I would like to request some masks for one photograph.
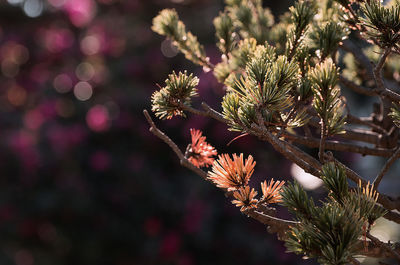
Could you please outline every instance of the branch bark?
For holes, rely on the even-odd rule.
[[[393,155],[394,150],[390,149],[378,148],[373,148],[365,146],[361,146],[349,143],[345,143],[334,140],[325,140],[325,148],[328,149],[337,151],[357,153],[364,155],[368,155],[385,157],[389,157]],[[320,143],[320,139],[315,138],[311,137],[296,135],[286,132],[281,135],[289,140],[311,148],[319,148]]]
[[[387,161],[384,166],[379,173],[375,179],[373,183],[376,190],[377,190],[380,183],[383,177],[387,172],[392,164],[399,158],[400,154],[400,146]]]

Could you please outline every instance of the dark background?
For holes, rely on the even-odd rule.
[[[147,1],[141,0],[1,0],[0,8],[0,264],[30,265],[93,264],[99,265],[168,264],[184,265],[207,264],[313,264],[292,254],[287,254],[283,245],[259,223],[246,217],[225,198],[222,192],[181,166],[171,150],[157,138],[148,132],[148,126],[142,114],[143,108],[150,109],[150,98],[158,83],[163,86],[166,76],[173,70],[188,70],[200,78],[199,92],[202,99],[217,109],[224,92],[211,73],[206,73],[186,60],[181,53],[168,59],[160,50],[164,39],[151,31],[151,20],[163,8],[176,8],[187,28],[197,35],[213,62],[218,62],[220,56],[214,44],[215,39],[212,20],[223,8],[222,0],[170,0]],[[266,178],[289,179],[291,164],[271,149],[269,145],[248,137],[241,138],[228,147],[227,143],[238,135],[227,131],[226,127],[204,118],[188,115],[187,119],[178,118],[156,122],[184,150],[190,141],[189,128],[204,130],[209,142],[220,152],[252,154],[258,163],[252,182],[253,186]],[[276,15],[286,11],[291,1],[272,1],[264,1]],[[199,107],[200,98],[193,104]]]

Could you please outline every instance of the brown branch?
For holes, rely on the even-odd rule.
[[[347,39],[342,42],[342,46],[341,47],[345,50],[351,53],[367,72],[367,75],[369,79],[374,80],[373,71],[373,69],[371,61],[364,53],[361,48],[356,46],[353,42],[348,39]]]
[[[184,155],[177,145],[170,139],[167,135],[157,128],[155,124],[151,118],[147,110],[143,110],[143,112],[150,126],[150,127],[149,131],[162,140],[171,147],[171,148],[176,154],[180,160],[181,165],[189,169],[197,174],[207,181],[210,181],[207,177],[207,173],[200,169],[196,167],[186,159]]]
[[[376,245],[385,250],[398,260],[400,263],[400,252],[398,248],[397,251],[393,250],[392,247],[382,242],[377,238],[373,236],[368,232],[367,235],[368,238]]]
[[[362,118],[357,117],[350,114],[347,114],[346,121],[349,123],[363,125],[374,129],[382,134],[386,136],[388,135],[388,132],[380,126],[375,124],[372,122],[372,118],[368,117]]]
[[[374,258],[394,258],[395,256],[392,252],[399,254],[400,252],[400,246],[395,246],[393,250],[391,252],[387,249],[392,247],[392,244],[380,242],[379,239],[378,240],[381,244],[377,242],[372,241],[368,241],[369,244],[367,249],[365,249],[364,242],[365,241],[361,240],[357,243],[356,248],[356,252],[360,255],[369,257]]]
[[[395,92],[384,87],[383,83],[383,79],[376,79],[379,81],[376,81],[378,86],[378,82],[379,82],[379,86],[383,86],[383,88],[367,89],[369,88],[364,87],[353,82],[340,75],[339,80],[342,84],[356,92],[367,96],[381,96],[386,97],[393,101],[399,102],[400,100],[400,95]],[[379,74],[381,78],[382,77],[380,72]]]
[[[316,176],[320,175],[319,174],[318,167],[316,168],[305,161],[307,159],[307,155],[305,152],[301,151],[296,154],[291,151],[293,150],[288,150],[287,145],[284,141],[282,141],[275,137],[272,133],[267,130],[264,130],[255,124],[253,124],[250,133],[254,134],[259,138],[268,141],[274,148],[277,151],[291,161],[295,162],[298,165],[306,172]]]
[[[380,183],[383,177],[387,172],[392,164],[399,158],[400,154],[400,146],[386,162],[384,166],[379,173],[375,179],[373,183],[376,190],[377,190]]]
[[[384,136],[385,137],[389,134],[385,133],[383,136],[377,133],[369,131],[358,129],[352,129],[346,128],[344,134],[338,134],[334,136],[337,137],[344,139],[348,139],[361,142],[372,143],[376,145],[382,141]],[[315,112],[311,109],[306,111],[310,116],[314,116],[309,120],[308,124],[318,129],[322,128],[321,127],[320,123],[320,119],[317,117]],[[359,123],[363,122],[361,119],[356,117],[347,115],[346,123],[347,122],[349,122],[349,117],[355,121]],[[371,127],[376,127],[380,128],[378,130],[382,131],[383,129],[378,126],[373,126],[373,124],[372,123],[368,125]],[[366,120],[364,123],[368,123]]]
[[[278,235],[278,239],[283,240],[286,238],[286,233],[288,230],[290,225],[294,225],[299,224],[299,222],[286,220],[280,218],[274,217],[262,212],[257,210],[257,208],[253,208],[251,209],[245,210],[243,213],[248,216],[249,216],[263,224],[267,225],[268,227],[268,232],[272,233],[276,233]]]
[[[325,146],[326,140],[326,128],[325,123],[323,119],[321,119],[321,137],[319,143],[319,150],[318,155],[321,162],[323,163],[324,161]]]
[[[389,54],[390,54],[391,50],[390,48],[387,48],[382,55],[379,60],[378,63],[373,70],[373,73],[376,84],[378,88],[378,89],[383,91],[386,89],[384,83],[381,71]]]
[[[368,96],[375,96],[376,94],[373,90],[366,88],[355,83],[349,80],[342,75],[339,75],[339,80],[342,84],[351,89],[357,93]]]
[[[357,153],[364,155],[368,155],[385,157],[389,157],[395,152],[391,149],[377,148],[372,148],[364,146],[355,145],[350,143],[343,143],[338,141],[332,140],[325,140],[325,148],[328,149],[338,151]],[[292,134],[285,132],[281,135],[287,139],[294,142],[298,143],[311,148],[319,148],[320,143],[320,139]]]
[[[371,143],[378,146],[382,139],[382,135],[379,134],[374,132],[364,130],[356,129],[346,129],[346,132],[343,134],[339,134],[334,136],[344,139],[348,139],[356,141],[363,141],[361,142]]]
[[[196,109],[190,106],[186,105],[182,103],[180,103],[179,107],[183,110],[185,110],[194,114],[202,116],[207,116],[205,117],[209,116],[207,112]]]
[[[228,124],[228,121],[224,118],[222,114],[218,112],[213,109],[207,104],[205,102],[201,102],[203,103],[201,104],[204,110],[207,112],[210,117],[215,119],[223,123]]]

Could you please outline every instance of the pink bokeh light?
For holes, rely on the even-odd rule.
[[[94,17],[96,13],[96,3],[92,0],[67,0],[64,5],[63,7],[65,11],[68,15],[70,20],[74,25],[78,27],[82,27],[86,26],[89,22],[91,22]]]
[[[86,116],[86,120],[88,127],[92,130],[96,132],[102,132],[108,130],[110,127],[110,120],[109,113],[106,107],[105,107],[101,105],[95,105],[95,106],[91,108],[88,112]]]

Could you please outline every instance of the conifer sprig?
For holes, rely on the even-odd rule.
[[[223,54],[227,55],[232,49],[236,43],[236,34],[234,31],[234,27],[233,22],[231,18],[226,12],[222,12],[219,16],[215,18],[213,23],[216,31],[217,45],[217,46]]]
[[[300,0],[295,3],[294,6],[290,7],[290,11],[291,15],[290,19],[293,26],[293,29],[288,33],[287,40],[286,54],[287,54],[289,59],[291,59],[295,53],[297,48],[301,43],[304,39],[305,33],[308,27],[312,20],[312,19],[316,12],[316,4],[312,1],[306,1]]]
[[[182,105],[191,106],[191,97],[198,96],[196,87],[198,86],[199,79],[191,74],[189,76],[185,70],[184,73],[180,72],[177,75],[174,71],[165,81],[165,87],[160,88],[160,90],[154,92],[151,99],[152,103],[152,109],[156,116],[162,119],[170,119],[174,116],[178,115],[185,116],[185,115],[182,109]]]
[[[317,65],[310,73],[310,78],[312,82],[312,88],[314,96],[313,105],[318,114],[321,119],[322,127],[322,133],[326,136],[342,133],[344,132],[343,128],[345,124],[345,117],[343,116],[344,108],[343,104],[340,98],[340,88],[336,86],[338,77],[338,70],[331,59],[327,59],[322,63]]]
[[[362,10],[365,16],[361,21],[362,25],[366,27],[368,36],[372,38],[381,48],[392,48],[398,52],[400,51],[400,3],[396,1],[393,6],[388,7],[384,6],[380,1],[366,1],[362,6]]]
[[[346,38],[349,33],[349,31],[346,26],[342,25],[342,23],[331,21],[321,26],[317,26],[312,30],[310,34],[310,38],[312,41],[312,46],[316,51],[318,56],[322,61],[329,56],[334,59],[335,57],[335,53],[340,43]]]
[[[175,46],[184,54],[186,58],[196,64],[209,68],[213,68],[213,65],[209,62],[209,58],[206,57],[204,47],[198,42],[197,37],[193,35],[190,31],[186,31],[186,28],[183,22],[179,20],[179,17],[177,13],[174,9],[164,9],[153,19],[153,23],[152,30],[161,35],[165,36],[170,39]]]
[[[235,26],[238,28],[239,33],[242,38],[252,38],[256,39],[258,44],[263,44],[268,38],[268,33],[270,28],[274,22],[274,18],[269,9],[267,8],[263,8],[261,0],[236,0],[234,1],[226,1],[228,5],[227,10],[229,15],[231,16]]]

